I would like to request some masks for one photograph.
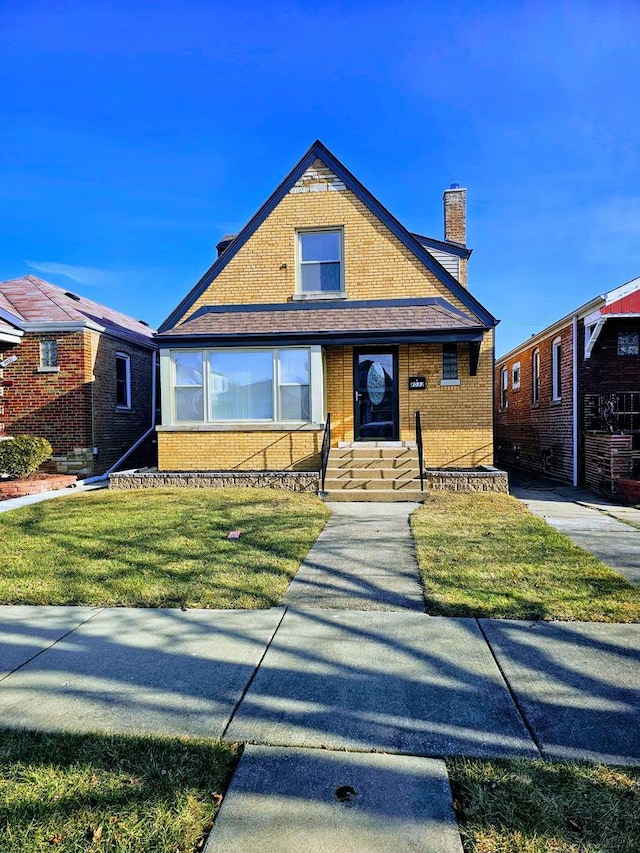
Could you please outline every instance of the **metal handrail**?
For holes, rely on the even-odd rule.
[[[424,492],[424,469],[423,446],[423,442],[420,411],[415,411],[415,425],[416,441],[418,453],[419,470],[420,478],[420,490]]]
[[[331,438],[331,416],[329,412],[327,414],[321,450],[321,491],[325,492],[325,480],[330,448]]]

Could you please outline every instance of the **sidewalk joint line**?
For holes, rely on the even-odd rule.
[[[47,646],[41,649],[28,659],[20,664],[14,669],[2,676],[0,676],[0,683],[33,661],[38,657],[52,648],[71,634],[90,621],[107,608],[101,607],[92,614],[86,619],[80,622],[61,636],[56,639]]]
[[[271,646],[288,611],[289,607],[285,606],[282,616],[277,625],[252,673],[243,690],[238,700],[235,704],[232,710],[228,720],[220,737],[220,740],[223,740],[228,730],[239,707],[243,701],[255,678],[263,662],[265,657]]]
[[[476,623],[483,637],[493,659],[504,681],[513,702],[534,745],[542,758],[546,758],[544,750],[537,737],[533,728],[529,722],[525,712],[515,692],[512,687],[506,674],[501,665],[481,624],[480,618],[475,618]]]

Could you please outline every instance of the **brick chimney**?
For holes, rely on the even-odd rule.
[[[444,191],[443,198],[444,222],[444,240],[460,244],[466,246],[466,189],[461,187],[457,184],[451,184],[450,188]]]
[[[466,189],[454,183],[443,193],[444,231],[444,240],[455,243],[466,247]],[[460,258],[458,279],[463,286],[467,287],[467,258]]]

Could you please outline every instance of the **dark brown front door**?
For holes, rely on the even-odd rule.
[[[392,350],[378,351],[374,349],[354,350],[354,432],[356,440],[397,440],[399,436],[398,413],[397,359],[397,353]]]

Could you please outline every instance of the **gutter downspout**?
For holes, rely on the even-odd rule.
[[[578,321],[577,315],[574,315],[572,319],[573,344],[572,363],[572,427],[573,449],[573,483],[574,489],[578,484]]]
[[[103,481],[107,479],[111,473],[120,466],[122,462],[142,444],[154,430],[156,425],[156,381],[157,351],[153,350],[152,369],[151,426],[104,474],[84,479],[81,484],[90,484]]]

